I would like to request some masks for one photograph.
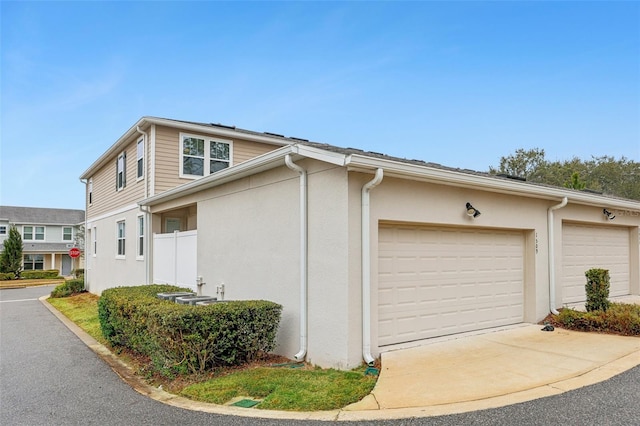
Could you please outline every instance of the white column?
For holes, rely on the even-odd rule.
[[[56,269],[55,264],[56,255],[55,253],[51,253],[51,265],[50,269]],[[43,266],[45,270],[46,268],[47,270],[46,266]]]

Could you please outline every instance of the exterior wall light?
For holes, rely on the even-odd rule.
[[[473,218],[478,217],[481,213],[480,211],[475,208],[468,202],[466,204],[466,211],[467,215]]]
[[[603,213],[607,220],[613,220],[616,216],[614,215],[609,211],[605,208],[604,210],[603,208]]]

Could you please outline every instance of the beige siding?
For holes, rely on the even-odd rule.
[[[155,194],[159,194],[182,184],[192,181],[194,179],[180,178],[180,129],[158,126],[156,129],[156,147],[155,160],[156,164],[155,187]],[[232,150],[233,154],[232,165],[236,165],[253,158],[279,148],[279,146],[261,143],[247,141],[239,139],[232,139]],[[216,137],[212,134],[200,133],[202,135]],[[192,135],[193,132],[186,132]]]
[[[128,144],[124,150],[120,151],[98,171],[92,176],[93,184],[93,203],[87,207],[87,217],[91,218],[126,206],[131,205],[144,198],[144,179],[137,181],[136,177],[137,163],[137,145],[138,136]],[[126,185],[121,191],[116,191],[116,162],[117,158],[122,152],[126,152]]]

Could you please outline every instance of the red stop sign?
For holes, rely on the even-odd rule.
[[[74,247],[69,250],[69,253],[68,253],[71,258],[76,258],[80,256],[80,252],[79,248]]]

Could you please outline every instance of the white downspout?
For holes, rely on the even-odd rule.
[[[308,276],[307,272],[308,264],[307,244],[308,228],[307,201],[307,171],[293,162],[289,153],[285,157],[285,164],[292,170],[300,174],[300,349],[298,353],[293,356],[298,361],[304,360],[307,352],[308,332],[308,299],[307,295],[308,289]]]
[[[370,191],[375,187],[380,184],[383,178],[383,169],[378,168],[373,179],[365,184],[362,188],[361,201],[361,249],[362,257],[361,261],[362,275],[362,324],[363,358],[367,364],[372,365],[375,360],[371,354],[371,283],[370,222]]]
[[[549,258],[548,262],[549,274],[549,302],[550,312],[557,315],[559,313],[556,308],[556,304],[555,295],[556,291],[555,272],[554,233],[554,216],[553,212],[558,209],[565,207],[568,202],[568,198],[564,197],[561,203],[550,207],[548,210],[548,254]]]
[[[150,280],[151,272],[150,273],[151,263],[150,248],[151,244],[150,239],[150,229],[151,231],[150,221],[151,217],[148,206],[143,206],[145,207],[140,209],[144,212],[144,228],[143,232],[145,233],[144,237],[145,243],[144,251],[145,263],[145,282],[147,285],[151,284]],[[143,135],[144,163],[144,199],[149,198],[149,179],[150,181],[147,155],[148,150],[147,145],[149,142],[148,134],[139,127],[141,126],[136,126],[136,131]]]

